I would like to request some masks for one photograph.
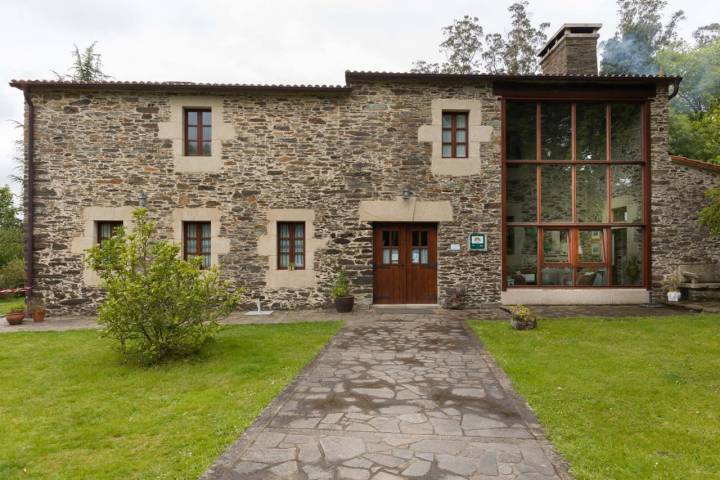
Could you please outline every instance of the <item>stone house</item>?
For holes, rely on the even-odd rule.
[[[347,271],[357,303],[446,304],[460,300],[469,307],[490,303],[646,303],[659,292],[659,281],[679,263],[717,260],[720,243],[707,240],[695,222],[705,188],[716,183],[714,173],[671,161],[667,149],[667,99],[678,92],[680,78],[660,76],[598,76],[596,47],[599,24],[565,24],[539,53],[543,75],[457,75],[347,71],[344,86],[306,86],[131,82],[11,81],[11,85],[24,91],[26,100],[27,176],[28,267],[34,294],[54,313],[93,312],[103,295],[97,277],[83,265],[84,250],[108,237],[118,225],[129,225],[134,208],[145,204],[165,235],[183,245],[183,255],[198,255],[247,288],[251,297],[274,309],[324,306],[338,269]]]

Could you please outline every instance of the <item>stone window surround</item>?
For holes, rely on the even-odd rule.
[[[173,163],[175,171],[188,173],[201,172],[220,172],[222,165],[222,142],[230,140],[236,137],[235,127],[230,123],[225,123],[223,119],[224,115],[223,97],[208,95],[174,95],[169,97],[170,111],[170,118],[168,122],[159,122],[158,127],[158,136],[162,139],[168,139],[172,141]],[[212,118],[212,144],[210,156],[195,155],[191,156],[184,155],[185,129],[184,113],[186,109],[210,109]]]
[[[490,142],[493,128],[482,124],[482,101],[473,99],[432,99],[431,104],[431,125],[421,125],[418,130],[418,142],[432,142],[431,171],[434,175],[465,176],[479,174],[481,170],[480,142]],[[443,111],[452,112],[468,112],[468,137],[467,158],[442,158],[442,117]]]
[[[259,236],[257,247],[257,254],[268,258],[268,267],[265,277],[266,287],[271,289],[284,288],[293,289],[312,288],[317,286],[317,279],[314,267],[314,260],[316,252],[327,246],[328,238],[315,238],[315,230],[314,226],[315,212],[311,209],[269,209],[266,214],[266,234]],[[278,239],[277,226],[278,222],[305,222],[305,268],[293,270],[278,269],[277,249]]]
[[[82,216],[83,234],[72,239],[70,249],[71,253],[85,256],[86,250],[97,244],[97,222],[104,221],[123,221],[123,227],[130,231],[132,230],[133,223],[133,212],[136,208],[131,206],[124,207],[85,207],[82,212]],[[99,275],[93,270],[86,265],[83,265],[83,272],[82,276],[83,284],[88,287],[95,287],[100,286],[101,282]]]
[[[230,242],[228,238],[220,236],[222,212],[217,208],[179,208],[172,211],[173,242],[183,246],[183,228],[184,222],[210,222],[211,229],[210,266],[219,266],[219,256],[229,253],[230,249]]]

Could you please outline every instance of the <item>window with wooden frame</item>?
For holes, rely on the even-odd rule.
[[[504,177],[503,216],[505,238],[504,265],[504,286],[601,287],[646,287],[649,281],[648,258],[648,132],[648,105],[641,101],[515,101],[505,100],[503,125],[505,130],[503,169]]]
[[[123,227],[123,221],[99,221],[95,223],[97,232],[96,239],[97,244],[100,244],[104,241],[114,236],[118,228]]]
[[[183,222],[183,258],[187,260],[193,257],[202,257],[202,268],[209,268],[211,264],[211,222]]]
[[[277,226],[278,230],[278,236],[277,255],[278,261],[277,268],[281,270],[300,270],[305,269],[305,222],[278,222]]]
[[[467,158],[468,136],[468,112],[443,112],[442,117],[442,158]]]
[[[184,152],[185,156],[212,156],[212,115],[210,109],[190,108],[184,109]]]

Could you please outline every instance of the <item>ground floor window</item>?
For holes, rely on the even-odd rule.
[[[97,235],[96,240],[99,245],[104,241],[112,237],[116,232],[119,228],[123,226],[123,221],[96,221],[97,231]]]
[[[278,222],[278,269],[286,270],[305,269],[305,222]]]
[[[209,268],[211,263],[211,222],[184,222],[183,227],[183,258],[186,259],[198,256],[202,258],[202,268]]]
[[[644,229],[640,227],[596,227],[586,228],[526,227],[508,226],[506,233],[507,244],[506,255],[506,281],[508,286],[611,286],[641,286],[644,258]]]

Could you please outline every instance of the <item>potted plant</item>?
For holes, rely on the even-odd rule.
[[[23,307],[12,307],[6,315],[6,320],[9,325],[18,325],[22,324],[25,316],[25,312]]]
[[[680,284],[683,282],[683,278],[680,273],[676,271],[672,273],[665,276],[663,282],[663,288],[666,292],[668,302],[678,302],[681,298]]]
[[[532,313],[529,308],[523,305],[514,305],[511,310],[511,325],[514,330],[527,330],[536,328],[537,324],[536,317]]]
[[[352,312],[354,303],[354,297],[350,295],[350,289],[348,280],[345,272],[341,270],[337,275],[331,292],[331,296],[334,302],[337,312],[342,313]]]
[[[46,310],[44,306],[40,305],[33,305],[31,308],[31,312],[32,318],[34,322],[40,322],[44,321]]]

